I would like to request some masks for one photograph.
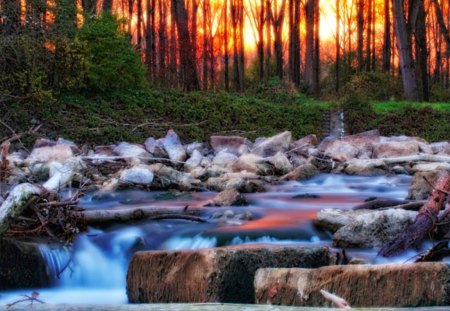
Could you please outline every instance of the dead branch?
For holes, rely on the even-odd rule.
[[[431,248],[427,251],[414,262],[435,262],[440,261],[444,258],[450,256],[450,249],[448,243],[448,241],[443,241],[438,243]]]
[[[174,207],[170,208],[164,207],[144,206],[146,207],[140,207],[116,210],[99,210],[77,211],[72,211],[71,214],[75,217],[84,220],[89,225],[98,225],[112,223],[123,223],[142,220],[145,219],[153,220],[172,219],[181,219],[199,222],[207,222],[204,218],[198,216],[205,210],[200,208],[191,208],[188,210],[183,207]]]
[[[39,299],[40,293],[36,292],[34,292],[30,295],[21,295],[21,296],[26,298],[20,299],[12,303],[6,305],[8,309],[17,304],[23,302],[30,302],[30,306],[33,306],[33,303],[36,302],[43,304],[45,304],[45,302]]]
[[[446,195],[444,192],[450,191],[450,174],[448,171],[444,171],[438,180],[428,200],[420,210],[413,224],[409,226],[397,237],[381,249],[379,254],[386,257],[392,256],[400,253],[411,247],[419,244],[424,238],[428,236],[438,220],[438,214],[444,205],[446,200]]]
[[[396,208],[408,210],[417,210],[421,208],[426,201],[416,201],[406,200],[384,199],[374,199],[356,206],[353,208],[354,210],[363,209],[369,209],[371,210],[383,208]]]

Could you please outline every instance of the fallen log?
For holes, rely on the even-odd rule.
[[[73,211],[71,214],[75,217],[79,218],[86,222],[87,225],[98,225],[114,223],[123,223],[142,220],[144,219],[151,220],[174,219],[178,219],[199,222],[207,222],[207,219],[199,217],[205,209],[199,208],[191,208],[187,209],[184,207],[173,207],[169,208],[165,207],[146,206],[141,207],[113,210],[103,210]]]
[[[393,240],[382,248],[379,253],[381,255],[387,257],[398,254],[413,246],[417,246],[426,237],[430,234],[438,219],[438,213],[444,205],[446,200],[447,194],[450,190],[450,173],[447,171],[443,171],[434,187],[432,192],[429,198],[425,204],[420,210],[414,222],[404,231]]]
[[[407,200],[385,199],[374,199],[358,205],[353,208],[355,210],[364,209],[368,209],[373,210],[383,208],[398,208],[408,210],[418,210],[424,205],[426,201],[415,201]]]

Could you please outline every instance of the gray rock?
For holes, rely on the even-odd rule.
[[[210,139],[210,143],[215,153],[219,153],[221,151],[225,150],[230,153],[232,153],[238,155],[240,154],[240,149],[242,145],[246,145],[250,147],[252,145],[250,141],[249,142],[246,138],[239,136],[211,136]]]
[[[275,175],[279,175],[278,176],[287,174],[293,170],[293,166],[290,162],[286,155],[283,153],[279,152],[273,156],[268,158],[269,163],[273,165]]]
[[[450,142],[446,141],[442,141],[444,142],[439,142],[430,144],[429,146],[433,152],[435,154],[446,155],[450,155]]]
[[[124,184],[133,184],[140,185],[149,186],[153,183],[154,176],[153,172],[150,170],[148,166],[144,165],[138,165],[131,168],[123,170],[119,175],[120,183]]]
[[[317,226],[334,231],[333,240],[333,245],[340,247],[370,247],[381,246],[390,241],[406,228],[410,224],[414,221],[417,212],[398,209],[372,210],[352,210],[324,209],[319,212],[315,221]]]
[[[185,150],[177,134],[171,129],[167,132],[166,136],[162,142],[164,149],[167,153],[172,161],[181,162],[185,161],[187,157],[186,151]]]
[[[216,248],[191,251],[179,251],[139,252],[134,255],[129,266],[127,277],[127,294],[131,303],[168,302],[219,302],[254,303],[254,292],[253,283],[255,270],[262,267],[318,267],[328,265],[334,259],[327,248],[306,248],[293,246],[245,245],[245,246]]]
[[[433,171],[422,171],[415,173],[411,181],[410,188],[409,186],[407,200],[424,200],[428,199],[429,195],[430,195],[432,190],[430,184],[426,180],[433,184],[438,180],[441,171],[437,170]]]
[[[271,175],[273,174],[274,170],[268,159],[259,156],[252,153],[246,154],[239,157],[232,167],[233,171],[236,172],[245,171],[257,174],[262,176]]]
[[[203,156],[202,155],[198,150],[194,150],[191,155],[189,159],[186,161],[184,165],[185,171],[190,172],[194,170],[195,168],[199,167],[202,160],[203,160]]]
[[[310,179],[320,173],[319,169],[315,166],[313,164],[307,163],[297,167],[292,171],[284,176],[280,177],[280,181],[293,181]]]
[[[260,139],[256,141],[251,151],[253,153],[265,157],[272,156],[279,152],[284,152],[288,151],[292,140],[292,136],[291,132],[287,131],[274,136],[269,138],[264,139]]]
[[[381,160],[374,160],[356,159],[352,159],[348,161],[343,165],[343,172],[349,175],[370,176],[385,174],[389,169],[385,162]]]

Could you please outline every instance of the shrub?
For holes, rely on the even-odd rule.
[[[400,98],[402,95],[402,88],[399,80],[396,78],[384,73],[376,72],[364,72],[353,75],[348,83],[346,83],[342,91],[342,96],[350,95],[355,96],[355,95],[368,100],[387,100],[393,98]]]
[[[88,90],[104,92],[117,90],[141,88],[145,85],[145,68],[140,59],[138,52],[133,49],[129,41],[128,35],[120,29],[120,23],[115,17],[110,14],[103,14],[103,15],[87,21],[77,34],[77,38],[86,49],[86,68],[87,66],[86,87]]]

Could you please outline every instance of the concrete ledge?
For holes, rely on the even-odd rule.
[[[314,268],[329,265],[332,260],[332,256],[328,248],[324,247],[309,248],[266,245],[244,245],[246,246],[215,248],[191,251],[151,252],[139,252],[134,255],[129,266],[127,278],[127,293],[129,301],[133,303],[160,302],[219,302],[254,303],[254,291],[253,282],[256,269],[266,267],[303,267]]]
[[[369,265],[332,266],[316,269],[260,269],[256,272],[255,279],[256,302],[262,304],[266,303],[288,305],[322,307],[331,305],[322,296],[319,291],[323,289],[344,298],[353,307],[408,307],[450,305],[450,271],[448,265],[443,263],[413,263],[411,264]]]

